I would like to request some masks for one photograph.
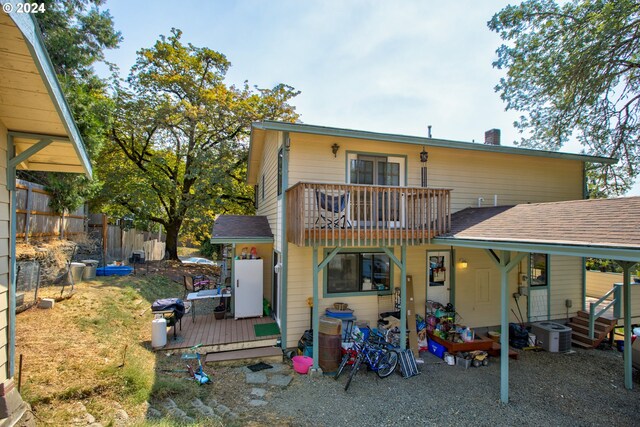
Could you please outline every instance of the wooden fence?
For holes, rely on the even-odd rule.
[[[95,238],[101,236],[103,243],[103,254],[105,254],[107,263],[114,261],[124,261],[126,264],[134,252],[144,252],[144,256],[145,260],[150,261],[162,260],[164,258],[166,246],[162,239],[161,233],[156,233],[144,232],[134,229],[123,229],[118,219],[115,224],[111,224],[106,215],[102,214],[91,214],[89,217],[89,234]]]
[[[16,192],[16,237],[28,242],[30,238],[61,238],[72,237],[86,232],[86,224],[85,205],[72,212],[67,212],[62,215],[53,211],[49,206],[51,194],[45,190],[44,186],[17,179]]]

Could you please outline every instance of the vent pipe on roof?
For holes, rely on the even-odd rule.
[[[500,129],[492,129],[485,132],[485,142],[483,142],[487,145],[494,145],[499,146],[500,144]]]
[[[428,125],[428,138],[432,138],[432,132],[431,134],[432,125]]]

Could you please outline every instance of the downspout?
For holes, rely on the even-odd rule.
[[[288,189],[288,170],[290,143],[289,133],[283,131],[283,144],[282,187],[281,192],[282,196],[281,217],[281,249],[282,266],[281,269],[281,304],[280,308],[281,312],[281,341],[283,348],[287,348],[287,304],[288,260],[288,245],[286,235],[286,221],[287,217],[286,202],[286,189]]]
[[[586,286],[587,288],[586,279],[587,273],[586,264],[587,258],[582,256],[582,295],[581,299],[582,303],[581,310],[586,312]],[[588,191],[587,181],[586,166],[586,162],[582,162],[582,168],[583,190],[583,199],[588,199],[589,196]]]

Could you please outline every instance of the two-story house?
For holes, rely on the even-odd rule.
[[[380,312],[393,311],[398,288],[402,319],[402,337],[406,336],[406,278],[411,275],[416,313],[424,315],[426,302],[453,303],[462,323],[473,328],[501,325],[507,331],[509,321],[517,321],[511,310],[520,309],[525,321],[565,318],[584,307],[584,256],[605,256],[624,261],[640,260],[639,242],[624,243],[608,237],[606,226],[596,237],[581,235],[592,219],[615,214],[620,207],[604,200],[595,202],[585,200],[585,166],[590,163],[615,163],[616,159],[500,146],[498,130],[487,131],[485,144],[268,121],[253,124],[248,167],[248,183],[255,186],[256,217],[220,217],[213,229],[212,242],[233,244],[237,255],[240,246],[256,244],[265,261],[264,289],[282,333],[283,346],[295,347],[300,336],[312,325],[317,343],[318,317],[336,302],[348,303],[357,318],[375,325]],[[628,198],[623,202],[640,208],[640,198]],[[506,334],[503,334],[503,360],[506,365]],[[633,230],[636,218],[621,233]],[[252,230],[263,229],[252,238]],[[233,222],[235,232],[226,226]],[[579,230],[574,237],[570,229]],[[318,354],[314,346],[316,365]]]

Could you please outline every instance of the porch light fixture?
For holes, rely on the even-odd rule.
[[[467,269],[468,265],[467,259],[461,258],[459,260],[459,265],[460,269]]]
[[[331,147],[332,152],[334,155],[334,157],[337,157],[337,153],[340,147],[337,143],[334,143]]]
[[[423,145],[423,149],[421,153],[420,151],[420,161],[423,163],[427,163],[429,154],[428,154]]]

